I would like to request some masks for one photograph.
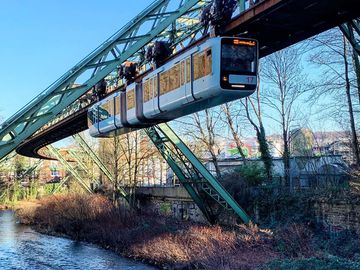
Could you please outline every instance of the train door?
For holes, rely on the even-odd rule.
[[[160,113],[159,96],[159,73],[152,77],[151,82],[152,103],[153,109],[153,116],[154,116]]]
[[[185,87],[185,93],[186,101],[189,102],[193,101],[194,99],[192,91],[193,91],[192,88],[193,87],[192,82],[192,73],[191,56],[189,56],[189,57],[182,61],[181,70],[183,71],[182,76],[184,77],[182,77]]]

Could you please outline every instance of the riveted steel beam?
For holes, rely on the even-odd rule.
[[[93,191],[91,189],[85,182],[75,169],[62,155],[56,148],[51,145],[48,145],[47,148],[48,151],[63,165],[66,170],[72,174],[72,175],[84,189],[86,191],[91,194]]]
[[[106,176],[110,181],[110,182],[115,183],[115,179],[113,175],[110,171],[98,156],[91,148],[81,135],[77,134],[73,136],[74,139],[77,143],[82,149],[91,159],[99,168]],[[119,187],[118,186],[118,191],[122,197],[123,197],[128,201],[129,197],[127,193],[123,188]]]
[[[215,210],[215,206],[209,202],[209,200],[216,203],[222,209],[232,213],[246,224],[250,222],[250,218],[246,213],[216,179],[197,158],[192,152],[176,134],[165,122],[156,126],[144,129],[147,134],[168,164],[200,209],[209,222],[213,224],[219,221],[219,216]]]

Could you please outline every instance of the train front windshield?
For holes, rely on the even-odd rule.
[[[258,50],[257,41],[253,40],[242,39],[228,38],[223,38],[221,48],[221,72],[222,84],[224,88],[232,88],[232,83],[230,78],[234,76],[240,77],[236,80],[240,83],[245,84],[248,79],[249,81],[250,76],[257,76],[258,54]]]

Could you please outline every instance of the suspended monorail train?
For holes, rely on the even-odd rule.
[[[257,84],[258,56],[258,44],[257,40],[229,37],[211,38],[196,46],[179,53],[173,57],[164,65],[150,72],[140,80],[128,85],[125,89],[119,90],[93,105],[88,111],[88,123],[91,137],[108,137],[117,134],[123,134],[134,130],[151,126],[161,122],[165,122],[199,111],[237,99],[247,97],[255,91]]]

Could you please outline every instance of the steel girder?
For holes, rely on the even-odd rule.
[[[38,160],[30,167],[24,172],[19,176],[19,178],[23,178],[25,176],[30,174],[35,170],[42,164],[42,160],[40,159]]]
[[[343,33],[351,44],[358,55],[360,55],[360,18],[358,18],[351,21],[341,25],[340,28]]]
[[[54,194],[61,189],[64,184],[69,180],[69,176],[70,175],[66,176],[62,179],[57,187],[55,187],[51,193],[52,194]]]
[[[66,160],[56,148],[51,145],[48,145],[47,148],[50,153],[63,165],[65,169],[73,175],[73,176],[86,191],[91,194],[93,192],[90,187],[89,187],[78,173],[74,167]]]
[[[106,176],[112,183],[116,183],[113,175],[103,162],[101,160],[98,156],[91,148],[83,138],[81,135],[77,134],[73,136],[74,139],[77,143],[82,149],[92,160]],[[118,191],[122,197],[123,197],[128,201],[129,195],[128,197],[128,193],[123,189],[124,188],[118,187]]]
[[[192,152],[166,123],[163,123],[156,126],[144,129],[145,131],[182,184],[209,222],[213,224],[218,221],[219,215],[215,210],[213,203],[216,202],[221,209],[231,212],[241,219],[246,224],[250,222],[250,218],[246,213],[216,179],[196,157]]]
[[[0,163],[4,163],[15,157],[17,154],[18,153],[14,152],[13,153],[8,155],[5,157],[1,159],[0,158]]]
[[[20,110],[7,120],[0,127],[0,159],[4,157],[17,147],[19,144],[29,137],[46,124],[59,115],[70,105],[93,87],[98,82],[116,69],[123,62],[133,57],[139,57],[138,52],[153,40],[170,36],[174,29],[178,34],[174,36],[179,40],[182,35],[192,36],[195,32],[181,31],[181,29],[189,29],[192,27],[197,31],[198,21],[191,19],[197,19],[200,7],[206,3],[206,1],[196,0],[156,0],[142,12],[102,44],[86,57],[57,80]]]

